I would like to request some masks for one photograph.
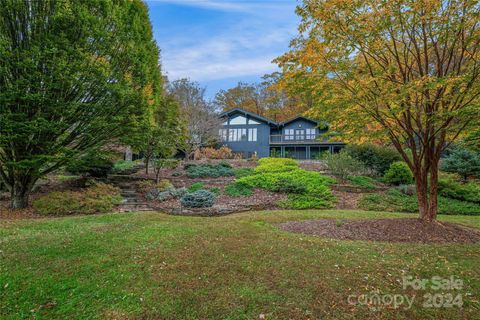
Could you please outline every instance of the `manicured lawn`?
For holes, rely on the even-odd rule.
[[[282,211],[249,213],[213,218],[177,217],[156,213],[122,214],[0,222],[0,319],[7,319],[233,319],[258,319],[262,313],[266,319],[443,319],[476,318],[480,312],[480,245],[400,244],[332,240],[290,233],[276,229],[272,223],[294,220],[328,217],[345,218],[412,217],[406,214],[342,211]],[[461,291],[464,308],[422,308],[423,294],[442,292],[404,290],[400,281],[403,274],[423,278],[457,276],[465,282]],[[418,295],[411,310],[382,308],[372,309],[347,304],[347,296],[376,292],[381,293]],[[442,216],[442,220],[461,223],[480,228],[480,217]]]

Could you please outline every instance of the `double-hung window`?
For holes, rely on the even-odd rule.
[[[285,140],[294,140],[294,129],[286,129],[284,130]]]
[[[316,134],[315,133],[316,129],[312,128],[314,129],[306,129],[306,139],[309,140],[314,140],[316,138]]]

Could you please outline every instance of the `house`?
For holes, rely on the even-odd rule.
[[[320,127],[320,122],[304,117],[300,116],[282,123],[278,123],[254,113],[242,109],[236,108],[223,112],[220,116],[224,121],[221,128],[219,129],[219,133],[222,143],[230,148],[233,152],[243,154],[244,157],[249,158],[255,155],[260,158],[272,156],[281,157],[289,157],[299,159],[316,159],[321,153],[326,152],[335,153],[340,151],[345,145],[344,143],[330,140],[323,135],[328,131],[328,126]]]

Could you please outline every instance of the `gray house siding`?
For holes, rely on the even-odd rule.
[[[222,143],[236,153],[242,153],[246,157],[252,157],[255,153],[257,157],[269,157],[269,147],[270,125],[259,119],[238,112],[230,114],[228,118],[226,118],[227,124],[222,126],[222,129],[245,129],[246,135],[247,135],[246,139],[239,141],[231,141],[229,133],[227,136],[227,140]],[[234,124],[230,124],[230,120],[240,116],[247,118],[247,125],[241,124],[240,125]],[[249,129],[256,129],[256,141],[249,141]],[[258,123],[252,124],[252,120]]]
[[[239,109],[235,109],[221,114],[225,122],[221,129],[223,133],[223,144],[230,148],[234,153],[241,153],[245,157],[251,157],[255,154],[259,158],[270,156],[272,154],[283,157],[291,157],[299,159],[316,159],[321,152],[338,152],[346,144],[339,142],[331,142],[326,138],[318,136],[328,131],[328,128],[318,129],[319,122],[302,117],[299,117],[284,123],[276,123],[270,120],[246,111]],[[256,141],[252,141],[249,129],[256,128]],[[246,121],[236,117],[240,116],[246,118]]]

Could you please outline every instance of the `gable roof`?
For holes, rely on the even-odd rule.
[[[319,121],[313,120],[313,119],[302,116],[298,116],[294,118],[280,124],[282,126],[284,126],[288,124],[301,119],[302,120],[303,120],[314,123],[314,124],[319,125],[320,123]]]
[[[259,115],[245,110],[240,108],[236,108],[222,112],[219,116],[222,117],[230,116],[231,114],[238,113],[245,115],[247,115],[250,117],[272,125],[278,126],[279,124],[276,122],[267,118],[263,117]]]

